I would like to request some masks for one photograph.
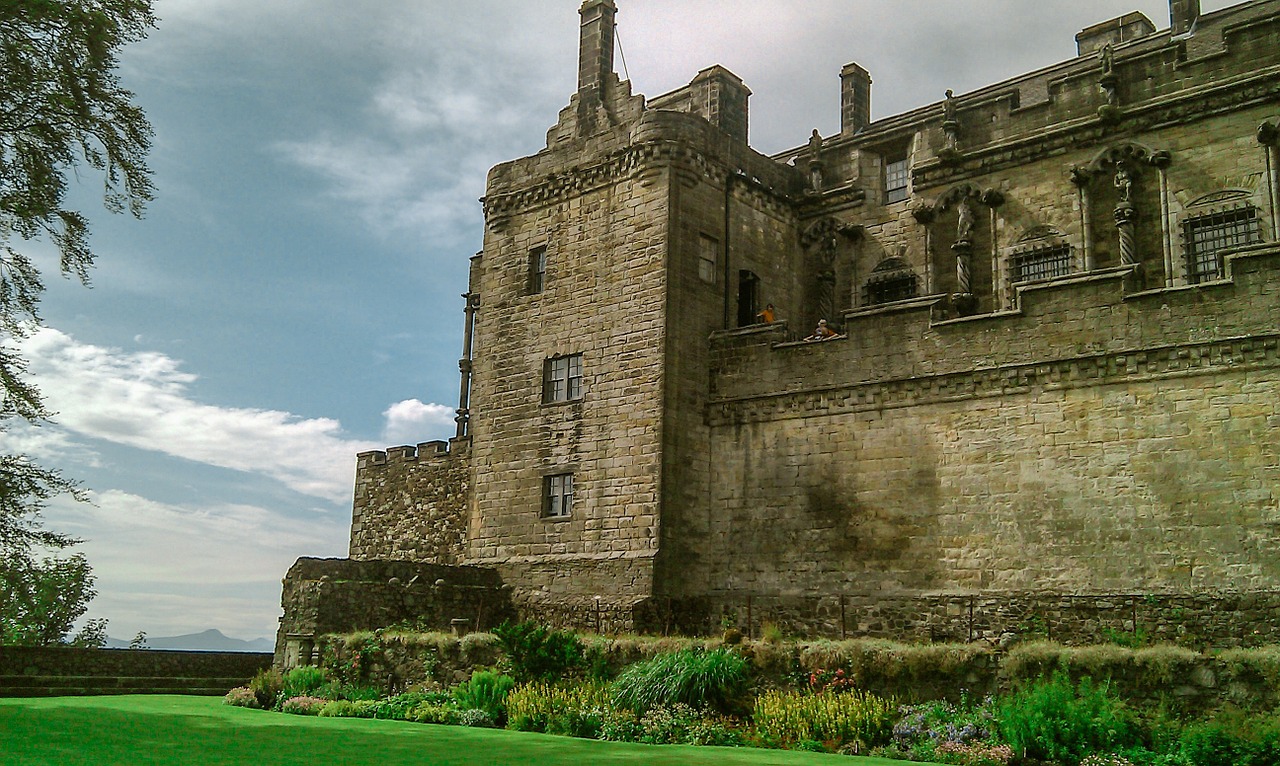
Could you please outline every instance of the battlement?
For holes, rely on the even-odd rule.
[[[977,397],[1048,385],[1095,385],[1124,379],[1131,375],[1184,377],[1242,364],[1280,365],[1279,334],[1273,317],[1280,314],[1280,296],[1273,287],[1280,282],[1280,246],[1270,243],[1241,249],[1225,256],[1227,269],[1222,279],[1202,285],[1134,291],[1133,267],[1118,267],[1017,287],[1017,308],[981,316],[941,320],[947,296],[930,296],[844,313],[845,334],[820,342],[795,341],[787,322],[713,335],[711,421],[717,424],[762,418],[808,416],[833,408],[882,408],[917,403],[922,399]]]
[[[470,446],[470,437],[465,437],[446,440],[436,440],[410,445],[404,445],[357,453],[357,471],[403,462],[430,461],[451,458],[463,458],[468,454]]]

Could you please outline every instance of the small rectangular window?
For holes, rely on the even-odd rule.
[[[699,251],[698,272],[700,280],[709,284],[715,284],[717,280],[717,271],[719,248],[718,240],[705,235],[699,235]]]
[[[1073,257],[1070,245],[1063,244],[1042,247],[1025,252],[1013,254],[1013,282],[1023,282],[1052,279],[1070,274],[1073,267]]]
[[[527,294],[541,294],[545,288],[545,284],[547,260],[547,249],[545,245],[533,248],[528,254]]]
[[[1233,210],[1196,217],[1185,222],[1184,229],[1188,274],[1188,279],[1192,284],[1219,279],[1223,274],[1222,251],[1234,247],[1261,242],[1261,231],[1255,208],[1250,206]]]
[[[887,204],[906,200],[908,196],[909,180],[909,170],[908,159],[904,156],[893,158],[886,158],[884,174],[885,202]]]
[[[582,395],[582,354],[558,357],[546,360],[544,370],[544,403],[564,402],[579,399]]]
[[[543,483],[543,515],[547,518],[561,519],[570,517],[572,511],[574,488],[574,477],[572,473],[566,473],[557,475],[545,476]]]

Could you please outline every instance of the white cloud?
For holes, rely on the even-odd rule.
[[[382,445],[344,438],[339,422],[326,418],[304,418],[282,411],[212,406],[195,401],[189,391],[198,376],[182,370],[179,361],[160,353],[128,351],[80,343],[64,333],[46,327],[21,343],[20,350],[30,361],[31,381],[41,390],[60,427],[74,433],[215,466],[267,476],[300,493],[341,503],[350,500],[355,453]]]
[[[416,399],[410,399],[393,404],[384,412],[385,424],[383,435],[385,441],[389,444],[415,444],[434,439],[447,438],[451,433],[455,425],[455,412],[454,408],[439,404],[426,404]]]
[[[169,505],[123,491],[114,490],[91,494],[92,505],[57,498],[45,514],[51,528],[87,538],[77,549],[85,552],[97,576],[99,595],[91,605],[91,616],[110,619],[112,635],[128,637],[142,629],[153,635],[171,635],[217,628],[230,635],[248,638],[271,635],[278,612],[280,578],[298,556],[338,556],[346,553],[347,519],[317,514],[302,518],[250,505],[229,503]]]

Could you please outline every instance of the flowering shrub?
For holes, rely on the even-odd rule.
[[[257,709],[261,709],[261,706],[254,691],[246,687],[237,687],[229,691],[224,698],[224,703],[228,705],[242,707]]]
[[[829,695],[815,695],[790,692],[770,691],[756,699],[754,718],[757,730],[765,738],[784,743],[811,741],[826,743],[834,750],[842,745],[856,743],[868,747],[888,740],[892,732],[893,703],[875,695],[856,691]]]
[[[990,739],[996,727],[992,708],[995,702],[989,696],[976,706],[963,696],[959,704],[943,701],[934,701],[900,708],[900,717],[893,730],[894,741],[902,748],[913,749],[924,743],[935,746],[945,743],[966,744]]]
[[[807,681],[809,690],[815,694],[826,693],[838,693],[852,691],[856,688],[854,679],[842,669],[831,670],[823,669],[816,669],[808,674]]]
[[[285,713],[314,716],[319,714],[322,709],[331,701],[316,697],[304,696],[297,696],[286,699],[281,706],[281,711]]]
[[[457,721],[459,725],[470,727],[492,728],[496,725],[492,717],[484,710],[472,708],[460,711],[457,715]]]
[[[688,744],[690,732],[700,721],[701,715],[697,710],[685,703],[675,703],[670,705],[652,707],[640,720],[640,725],[643,731],[638,741],[645,744]]]
[[[1115,754],[1094,754],[1085,758],[1080,762],[1080,766],[1135,766],[1132,762],[1122,756]]]
[[[956,742],[944,742],[935,747],[933,759],[945,764],[953,764],[957,766],[1007,766],[1013,757],[1013,750],[1007,745],[995,745],[979,742],[964,743]],[[1092,766],[1104,766],[1104,761],[1099,763]],[[1108,761],[1105,766],[1112,766]]]
[[[608,707],[606,687],[598,684],[586,683],[570,685],[541,683],[530,683],[517,688],[506,697],[506,704],[509,727],[516,730],[562,734],[586,738],[597,738],[603,725],[604,711]]]

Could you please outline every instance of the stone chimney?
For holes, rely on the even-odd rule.
[[[617,7],[613,0],[586,0],[580,8],[581,17],[578,92],[580,102],[592,107],[604,103],[603,92],[614,73],[615,21]]]
[[[1201,5],[1200,0],[1170,0],[1171,34],[1177,36],[1190,33],[1201,13]]]
[[[849,63],[841,71],[841,131],[848,134],[855,133],[871,122],[871,78],[868,72],[856,63]]]

